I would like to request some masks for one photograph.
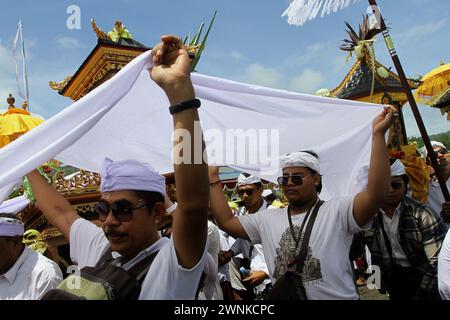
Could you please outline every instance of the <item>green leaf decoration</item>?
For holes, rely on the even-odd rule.
[[[212,19],[210,22],[208,29],[202,41],[198,51],[193,60],[192,65],[192,71],[195,71],[195,68],[199,61],[202,53],[205,47],[206,42],[210,31],[215,19],[217,12],[218,11],[215,11]]]
[[[23,184],[24,194],[28,199],[31,202],[35,201],[35,196],[32,190],[31,185],[27,177],[25,176],[23,180]]]
[[[189,45],[191,46],[195,46],[198,45],[199,39],[203,30],[204,26],[204,23],[202,23],[200,27],[198,32],[196,34],[192,40]]]

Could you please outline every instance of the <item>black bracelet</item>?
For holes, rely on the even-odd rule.
[[[193,100],[188,100],[169,107],[169,110],[172,115],[178,112],[179,112],[192,108],[199,108],[201,104],[201,101],[198,99],[191,99]]]

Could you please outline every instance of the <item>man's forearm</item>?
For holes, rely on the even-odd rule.
[[[66,199],[44,180],[38,171],[34,170],[27,175],[27,177],[30,182],[33,192],[34,193],[40,209],[43,212],[47,219],[51,221],[54,217],[58,215],[62,212],[66,212],[72,210],[72,208]]]
[[[220,229],[230,234],[231,231],[226,229],[227,222],[235,218],[235,217],[226,200],[220,183],[211,185],[210,196],[210,209]],[[216,182],[215,180],[210,182]],[[219,180],[218,176],[216,179]],[[231,234],[232,236],[236,235]]]
[[[374,206],[373,210],[375,214],[379,207],[385,199],[389,191],[390,175],[389,157],[384,135],[380,134],[374,134],[372,141],[372,147],[368,181],[368,186],[367,191],[374,202]]]
[[[70,228],[73,222],[80,217],[67,200],[43,179],[37,170],[34,170],[27,175],[28,180],[29,180],[40,210],[51,224],[58,228],[67,239],[69,239]]]
[[[354,217],[358,225],[362,227],[371,221],[383,203],[389,190],[390,176],[390,169],[388,155],[384,135],[379,133],[373,135],[372,144],[371,157],[369,171],[368,182],[368,186],[366,190],[357,194],[354,201],[353,212]]]

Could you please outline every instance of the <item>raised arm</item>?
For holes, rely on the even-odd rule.
[[[203,155],[204,149],[204,144],[203,140],[196,144],[194,137],[194,127],[199,125],[199,119],[196,107],[173,114],[174,136],[174,167],[176,186],[176,194],[178,206],[173,215],[173,221],[172,236],[177,254],[179,264],[186,268],[193,268],[202,256],[207,238],[207,220],[209,193],[207,165],[202,157],[196,160],[195,153]],[[172,106],[195,98],[195,94],[190,77],[191,61],[180,39],[173,36],[161,36],[162,43],[158,44],[152,51],[154,66],[151,70],[151,77],[165,92]]]
[[[230,208],[227,203],[224,195],[222,189],[219,176],[219,167],[209,167],[210,191],[210,208],[217,223],[220,229],[224,231],[235,238],[242,238],[248,240],[250,239],[247,234],[243,228],[237,217],[234,216]]]
[[[73,222],[80,217],[67,200],[58,192],[44,180],[37,170],[34,170],[27,175],[28,180],[29,180],[37,201],[39,208],[47,220],[61,232],[67,240],[70,240],[70,229]]]
[[[385,138],[385,134],[391,125],[393,119],[393,115],[388,108],[385,108],[373,121],[373,130],[371,156],[369,170],[368,185],[366,190],[357,194],[354,199],[353,212],[354,217],[357,223],[361,227],[367,225],[378,211],[386,198],[389,190],[390,174],[389,158]]]

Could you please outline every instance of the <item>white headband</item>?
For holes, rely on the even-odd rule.
[[[250,175],[246,177],[244,174],[240,174],[237,181],[237,186],[248,185],[248,184],[261,183],[261,179],[258,177],[251,175]]]
[[[113,161],[107,158],[104,161],[101,176],[100,192],[106,192],[124,190],[153,191],[164,195],[166,194],[165,187],[165,178],[154,170],[150,164],[146,163],[142,163],[135,160]]]
[[[24,233],[24,225],[20,220],[16,219],[11,216],[12,217],[0,217],[0,236],[10,237],[17,236],[22,236]]]
[[[318,159],[312,155],[306,152],[295,152],[282,156],[280,159],[280,165],[281,169],[289,167],[307,167],[315,171],[320,175],[320,167]]]
[[[266,197],[274,193],[273,192],[273,191],[269,189],[265,189],[262,193],[262,197]]]
[[[430,141],[432,148],[434,148],[438,146],[447,149],[445,145],[443,143],[436,141]],[[425,158],[427,157],[428,153],[428,152],[425,145],[423,147],[419,149],[419,153]]]
[[[405,167],[402,162],[398,159],[391,165],[391,176],[399,176],[404,175],[406,174]]]

